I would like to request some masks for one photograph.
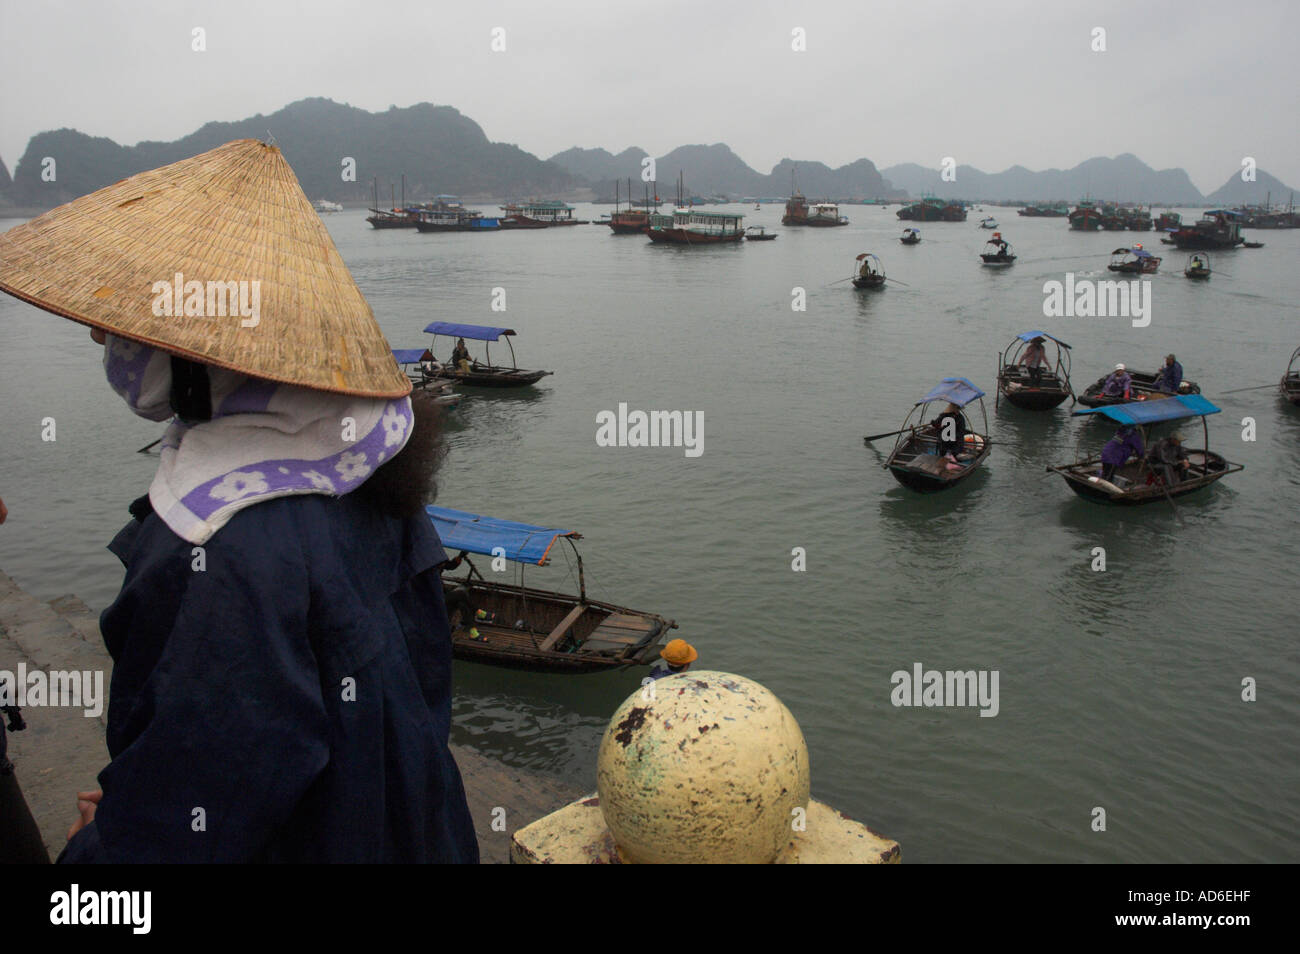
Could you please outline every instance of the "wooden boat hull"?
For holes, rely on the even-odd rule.
[[[509,216],[500,219],[500,229],[505,230],[542,229],[549,227],[552,223],[532,219],[522,216]]]
[[[1013,256],[1002,257],[995,255],[981,255],[982,264],[987,267],[1008,267],[1015,264],[1017,256]]]
[[[1201,280],[1206,280],[1210,278],[1211,270],[1188,269],[1184,273],[1188,279]]]
[[[666,634],[677,624],[662,617],[599,601],[581,601],[578,596],[462,577],[444,579],[467,590],[472,607],[495,615],[494,622],[460,621],[458,611],[452,621],[452,657],[465,661],[527,671],[579,674],[613,670],[653,662]],[[469,626],[478,630],[479,639],[470,637]],[[556,629],[563,629],[563,636],[556,637]]]
[[[886,279],[880,276],[864,277],[859,276],[852,279],[852,284],[854,288],[861,289],[879,289],[885,287]]]
[[[1300,406],[1300,374],[1292,373],[1282,378],[1279,385],[1279,390],[1282,397],[1291,404],[1296,406]]]
[[[1167,398],[1172,395],[1157,388],[1155,384],[1155,375],[1147,373],[1130,371],[1132,400],[1147,400]],[[1126,403],[1124,396],[1112,397],[1106,396],[1101,393],[1104,386],[1104,377],[1088,387],[1078,398],[1079,403],[1087,407],[1099,407],[1109,405]],[[1202,391],[1195,382],[1184,380],[1180,387],[1179,394],[1198,394]]]
[[[1004,399],[1014,406],[1028,411],[1044,411],[1056,408],[1071,396],[1071,391],[1061,383],[1055,374],[1044,373],[1040,387],[1035,387],[1030,384],[1027,374],[1018,373],[1020,368],[1006,370],[999,375],[998,382],[999,392]]]
[[[1126,263],[1114,263],[1108,265],[1108,271],[1127,274],[1153,274],[1157,273],[1160,261],[1159,257],[1146,260],[1153,264],[1144,264],[1140,262]]]
[[[746,241],[774,241],[777,237],[776,232],[771,234],[760,234],[754,235],[748,234],[744,237]]]
[[[620,235],[637,235],[644,234],[649,227],[648,223],[636,224],[632,224],[608,222],[602,224],[607,224],[613,234]]]
[[[900,239],[901,244],[908,245],[915,245],[920,244],[921,240],[919,237],[914,239],[904,238]]]
[[[1118,506],[1132,506],[1162,502],[1201,490],[1227,475],[1244,469],[1243,465],[1230,463],[1216,453],[1203,450],[1189,451],[1188,458],[1192,463],[1194,476],[1166,488],[1158,481],[1146,483],[1142,476],[1147,473],[1137,461],[1126,465],[1118,473],[1125,476],[1132,475],[1133,482],[1125,487],[1100,481],[1101,460],[1099,456],[1076,464],[1047,467],[1047,471],[1059,473],[1077,495],[1092,502]]]
[[[366,219],[375,229],[387,229],[410,228],[416,227],[415,221],[402,217],[402,218],[383,216],[371,216]]]
[[[891,453],[885,465],[894,477],[902,486],[919,493],[931,494],[951,489],[976,471],[987,458],[990,448],[989,440],[981,436],[970,434],[967,442],[970,447],[979,448],[961,470],[937,474],[914,465],[919,452],[933,450],[935,443],[933,439],[914,435]],[[979,441],[971,441],[971,437],[978,437]]]
[[[707,234],[679,228],[657,229],[652,228],[645,231],[651,242],[666,244],[698,245],[723,244],[741,242],[744,238],[744,232],[721,234]]]
[[[498,369],[488,370],[484,368],[467,372],[452,369],[444,366],[443,375],[466,387],[493,388],[506,388],[523,387],[535,384],[543,377],[551,373],[547,371],[531,371],[519,369]]]

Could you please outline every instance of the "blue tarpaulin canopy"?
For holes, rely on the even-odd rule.
[[[983,397],[985,393],[966,379],[958,377],[944,379],[916,404],[918,405],[938,400],[945,400],[962,408],[975,399]]]
[[[554,541],[561,537],[581,538],[576,531],[530,525],[442,507],[429,505],[426,510],[445,548],[449,550],[461,550],[489,556],[504,555],[506,559],[517,562],[544,565]],[[503,554],[493,554],[494,548],[501,548]]]
[[[428,349],[420,348],[412,349],[392,349],[392,353],[399,364],[406,364],[418,362],[425,359],[429,354]]]
[[[1052,340],[1064,348],[1069,349],[1069,345],[1058,338],[1042,331],[1029,331],[1016,335],[1018,339],[1026,342],[1030,342],[1036,337],[1041,337]]]
[[[1202,416],[1220,412],[1220,409],[1199,394],[1176,395],[1165,398],[1075,410],[1073,415],[1101,414],[1120,424],[1141,425],[1176,420],[1192,416]]]
[[[1113,255],[1125,254],[1126,253],[1131,254],[1138,258],[1147,258],[1152,257],[1150,253],[1143,249],[1137,248],[1116,248],[1112,254]]]
[[[515,330],[505,328],[453,323],[449,322],[434,322],[425,327],[424,332],[436,335],[448,335],[476,340],[491,341],[497,340],[503,335],[516,335]]]

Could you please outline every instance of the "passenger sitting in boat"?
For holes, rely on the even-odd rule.
[[[1126,401],[1131,400],[1131,392],[1132,378],[1127,372],[1124,364],[1120,363],[1116,365],[1115,371],[1106,379],[1103,389],[1103,395],[1110,397],[1122,397]]]
[[[1179,391],[1183,375],[1182,366],[1176,360],[1174,354],[1169,354],[1166,359],[1166,363],[1161,369],[1157,376],[1157,386],[1162,392],[1175,393]]]
[[[459,338],[451,359],[452,365],[463,372],[469,372],[471,359],[463,338]]]
[[[698,651],[683,639],[677,638],[669,642],[660,653],[661,659],[653,665],[650,671],[650,678],[656,680],[671,675],[686,671],[698,657]]]
[[[495,614],[473,607],[468,589],[459,583],[443,580],[444,602],[448,618],[452,623],[453,629],[467,629],[471,638],[478,639],[480,634],[470,623],[475,622],[495,622]],[[467,553],[463,550],[457,557],[442,564],[439,571],[444,573],[459,568]]]
[[[1043,367],[1047,362],[1047,357],[1044,345],[1045,339],[1041,336],[1036,336],[1027,347],[1018,364],[1026,366],[1032,387],[1040,387]]]
[[[1116,471],[1132,457],[1141,459],[1145,450],[1140,433],[1133,425],[1122,425],[1101,451],[1102,471],[1102,479],[1112,481]]]
[[[1188,452],[1183,445],[1184,438],[1181,432],[1175,431],[1155,444],[1151,449],[1148,459],[1153,471],[1161,476],[1166,486],[1170,486],[1185,478],[1190,464]]]
[[[966,428],[965,421],[958,406],[950,402],[942,414],[931,423],[931,428],[937,436],[937,452],[940,457],[951,455],[955,458],[965,450],[965,440]]]

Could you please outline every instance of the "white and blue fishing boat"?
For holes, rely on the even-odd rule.
[[[582,537],[574,530],[531,525],[430,505],[426,510],[447,552],[459,551],[460,575],[443,574],[452,628],[453,656],[462,660],[523,670],[572,674],[596,672],[655,662],[667,632],[678,627],[675,620],[588,598],[582,559],[574,542]],[[564,546],[574,557],[579,592],[575,595],[525,586],[524,572],[526,566],[547,566]],[[486,579],[468,555],[505,559],[517,567],[517,579],[509,582]]]
[[[983,401],[984,392],[965,378],[954,377],[944,379],[915,404],[908,414],[898,435],[895,446],[884,465],[903,486],[922,493],[933,493],[949,489],[977,470],[987,458],[990,449],[987,414]],[[928,420],[930,406],[935,404],[954,405],[961,420],[961,427],[954,430],[952,438],[962,445],[956,453],[939,453],[947,437]],[[964,408],[977,401],[982,415],[982,430],[975,431]]]
[[[429,350],[436,355],[437,336],[449,336],[454,339],[465,339],[485,342],[485,357],[483,363],[474,358],[469,360],[467,367],[454,366],[449,360],[442,365],[441,375],[468,387],[501,388],[530,386],[553,372],[547,371],[518,369],[510,338],[517,334],[513,329],[446,322],[432,322],[423,331],[435,336]],[[490,356],[490,343],[505,337],[512,355],[512,364],[509,368],[492,364]],[[447,350],[450,356],[454,344]]]
[[[1159,468],[1153,468],[1145,455],[1141,459],[1129,461],[1116,469],[1110,480],[1103,479],[1100,453],[1070,464],[1049,466],[1046,471],[1060,474],[1075,493],[1088,501],[1119,505],[1138,505],[1167,500],[1203,489],[1229,474],[1244,470],[1244,465],[1232,463],[1209,449],[1207,416],[1221,412],[1219,408],[1199,394],[1172,395],[1165,400],[1135,402],[1076,410],[1073,415],[1101,415],[1117,424],[1139,428],[1145,449],[1152,448],[1153,426],[1200,416],[1203,428],[1203,446],[1199,449],[1187,449],[1188,467],[1184,476],[1167,486]]]

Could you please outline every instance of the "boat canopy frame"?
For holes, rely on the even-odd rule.
[[[1016,366],[1025,348],[1036,338],[1041,337],[1052,342],[1056,347],[1056,358],[1052,370],[1074,400],[1075,396],[1070,378],[1071,368],[1071,346],[1060,339],[1044,331],[1036,330],[1018,333],[999,354],[997,377],[1000,383],[1006,368]],[[1001,386],[995,395],[995,410],[1000,404]]]
[[[439,335],[485,341],[486,367],[494,368],[490,358],[490,343],[505,336],[512,358],[512,370],[518,370],[517,361],[510,338],[518,333],[512,329],[498,327],[435,321],[424,328],[424,332],[433,335],[434,342]],[[429,351],[433,351],[431,342]]]
[[[931,404],[942,402],[956,405],[966,424],[966,433],[977,433],[988,442],[989,438],[989,428],[987,410],[983,400],[985,393],[966,378],[950,377],[942,380],[923,397],[912,406],[904,420],[893,450],[889,456],[891,460],[902,446],[913,437],[914,432],[926,424],[927,410]],[[978,401],[984,427],[978,431],[973,430],[966,408]],[[918,423],[912,425],[914,417]],[[884,465],[888,467],[888,459]]]
[[[1099,414],[1123,426],[1137,427],[1142,431],[1144,447],[1147,443],[1147,430],[1151,425],[1181,420],[1191,417],[1200,417],[1203,429],[1203,450],[1209,451],[1208,415],[1220,413],[1221,409],[1199,394],[1176,394],[1162,400],[1121,403],[1074,410],[1072,416]]]

